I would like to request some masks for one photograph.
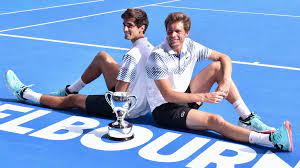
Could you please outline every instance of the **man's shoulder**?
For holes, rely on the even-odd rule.
[[[159,55],[163,55],[167,54],[167,52],[164,47],[163,44],[162,44],[155,46],[152,51],[152,54]]]
[[[186,45],[188,50],[191,51],[198,50],[202,50],[206,48],[204,45],[189,38],[187,38],[186,41]]]
[[[127,51],[125,55],[128,55],[132,57],[140,57],[143,53],[142,54],[143,48],[137,46],[133,46],[132,48]]]
[[[201,44],[189,38],[186,38],[186,45],[189,47],[193,47],[198,44]]]

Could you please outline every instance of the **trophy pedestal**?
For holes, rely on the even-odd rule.
[[[112,140],[119,141],[123,141],[130,140],[134,138],[133,130],[132,127],[133,127],[132,124],[131,124],[126,121],[125,121],[122,123],[121,123],[117,121],[110,123],[108,126],[108,138]]]

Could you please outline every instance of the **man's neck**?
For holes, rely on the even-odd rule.
[[[142,35],[136,38],[131,40],[132,44],[133,43],[138,40],[145,37],[143,36],[145,35]]]
[[[175,53],[179,55],[181,53],[182,47],[183,46],[180,46],[175,49],[172,48],[172,49]]]

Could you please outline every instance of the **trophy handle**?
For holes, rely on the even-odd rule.
[[[105,96],[105,98],[107,102],[112,108],[113,110],[115,108],[111,101],[112,96],[113,94],[113,92],[109,91],[107,91],[104,96]],[[110,95],[110,98],[107,96]]]
[[[130,107],[130,109],[129,107],[128,112],[132,110],[135,106],[137,102],[137,97],[132,95],[132,96],[127,97],[131,100],[130,104],[131,102]]]

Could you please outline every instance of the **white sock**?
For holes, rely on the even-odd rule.
[[[252,144],[264,145],[273,146],[273,144],[269,139],[270,134],[265,134],[259,133],[252,131],[251,130],[249,137],[249,142]]]
[[[242,99],[238,99],[240,100],[235,101],[233,104],[234,107],[242,119],[246,119],[249,115],[250,117],[251,112],[250,111]]]
[[[81,78],[80,78],[67,88],[71,93],[78,92],[86,85],[82,80]]]
[[[40,101],[42,94],[35,92],[29,89],[26,89],[23,93],[23,98],[27,99],[36,103],[40,104]]]

